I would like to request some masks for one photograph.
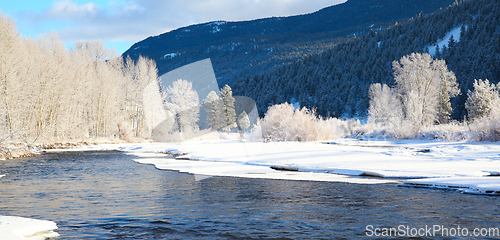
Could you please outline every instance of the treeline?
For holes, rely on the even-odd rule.
[[[318,114],[325,117],[330,116],[339,117],[366,116],[369,103],[368,92],[369,86],[374,83],[393,85],[394,81],[392,66],[392,62],[412,53],[423,53],[454,28],[463,26],[460,41],[451,43],[434,58],[443,58],[451,71],[455,72],[462,94],[451,100],[453,109],[452,118],[461,119],[467,112],[465,108],[466,93],[472,86],[474,79],[488,79],[496,84],[500,78],[500,18],[500,3],[495,0],[469,0],[457,2],[448,8],[429,15],[420,14],[407,21],[398,23],[387,29],[370,31],[366,36],[355,38],[321,54],[307,57],[305,59],[266,74],[239,80],[233,86],[234,94],[251,97],[256,100],[260,114],[264,113],[270,105],[296,100],[309,109],[316,108]]]
[[[324,118],[317,116],[315,111],[304,108],[295,108],[292,104],[286,103],[271,106],[260,121],[254,127],[251,134],[260,133],[265,141],[309,141],[328,140],[348,136],[354,136],[362,138],[390,139],[409,139],[416,138],[437,139],[459,141],[500,141],[500,84],[495,85],[486,80],[474,80],[473,91],[467,91],[466,107],[470,121],[457,122],[457,121],[448,122],[451,112],[450,98],[460,94],[455,74],[448,70],[444,60],[433,59],[430,54],[413,53],[393,62],[394,77],[395,81],[394,87],[378,83],[372,84],[369,89],[370,105],[368,111],[368,121],[364,124],[352,118],[346,121],[342,121],[337,118]]]
[[[104,47],[103,43],[98,41],[88,41],[76,42],[74,48],[68,50],[55,33],[40,37],[36,40],[22,37],[12,20],[0,13],[0,141],[22,141],[28,143],[56,141],[76,141],[94,139],[101,137],[112,138],[149,137],[145,124],[142,103],[143,95],[142,90],[148,83],[158,79],[155,62],[141,57],[136,62],[128,58],[125,62],[111,50]]]

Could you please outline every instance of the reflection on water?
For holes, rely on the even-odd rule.
[[[114,239],[131,238],[138,239],[165,238],[190,239],[209,238],[328,238],[359,238],[365,236],[365,227],[370,224],[376,227],[397,227],[402,224],[414,227],[437,224],[452,227],[459,225],[466,228],[483,227],[499,227],[500,214],[499,197],[460,194],[455,191],[399,187],[395,185],[363,185],[339,183],[213,177],[196,182],[194,176],[177,172],[157,170],[152,166],[135,163],[126,155],[116,152],[86,152],[82,153],[53,153],[26,159],[0,161],[0,172],[7,175],[0,179],[0,215],[11,215],[56,221],[61,239]]]

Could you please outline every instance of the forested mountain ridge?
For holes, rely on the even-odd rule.
[[[407,21],[398,23],[388,29],[380,30],[373,30],[365,36],[338,45],[334,48],[317,55],[310,56],[302,60],[268,73],[241,79],[233,85],[234,94],[251,97],[256,100],[260,113],[265,112],[270,105],[297,100],[303,107],[316,108],[319,115],[340,117],[365,116],[368,105],[368,88],[373,83],[393,84],[392,62],[414,52],[425,52],[452,29],[461,27],[460,41],[450,40],[449,44],[434,57],[446,60],[449,69],[455,72],[462,94],[451,100],[454,111],[452,117],[461,119],[466,113],[464,106],[467,90],[471,89],[474,79],[487,79],[496,84],[500,77],[500,3],[496,0],[470,0],[457,3],[447,9],[428,15],[421,14]]]
[[[146,39],[135,44],[123,54],[124,59],[128,56],[135,60],[141,55],[146,56],[156,61],[159,71],[159,75],[184,65],[207,58],[211,58],[219,85],[230,84],[239,79],[286,65],[307,55],[313,55],[332,48],[335,44],[345,41],[348,36],[357,36],[365,34],[371,29],[380,29],[388,27],[401,19],[409,18],[421,12],[426,13],[434,12],[451,4],[454,0],[354,0],[350,0],[344,3],[325,8],[310,14],[287,17],[275,17],[249,21],[233,22],[219,21],[188,26]]]

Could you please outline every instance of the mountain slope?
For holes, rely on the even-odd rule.
[[[460,41],[451,41],[434,57],[445,59],[449,69],[455,72],[462,94],[452,100],[452,106],[455,110],[452,116],[456,119],[462,119],[466,112],[464,108],[465,99],[474,79],[488,79],[496,84],[500,79],[500,14],[500,3],[496,0],[466,0],[430,15],[420,15],[410,20],[399,23],[385,30],[372,31],[367,35],[339,45],[321,54],[308,57],[303,60],[267,73],[240,80],[233,85],[233,94],[251,97],[256,100],[260,114],[264,113],[269,105],[295,100],[303,106],[316,109],[320,115],[337,117],[366,116],[368,104],[368,88],[373,83],[393,84],[392,62],[414,52],[426,52],[454,29],[460,28]]]
[[[211,58],[219,85],[230,84],[236,80],[259,73],[263,73],[280,66],[288,64],[305,56],[320,53],[331,48],[337,44],[346,40],[348,36],[362,35],[372,29],[379,29],[384,28],[401,19],[412,17],[421,12],[426,13],[432,12],[452,4],[454,0],[350,0],[345,3],[325,8],[313,13],[289,17],[276,17],[249,21],[235,22],[220,21],[194,25],[182,28],[156,36],[148,38],[135,44],[123,54],[123,58],[129,56],[133,59],[137,59],[140,54],[156,60],[160,75],[183,65],[207,58]]]

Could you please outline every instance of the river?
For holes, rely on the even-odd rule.
[[[212,177],[197,182],[193,175],[156,169],[151,165],[140,164],[132,161],[131,157],[119,152],[70,152],[66,153],[50,153],[28,158],[4,161],[0,161],[0,173],[7,175],[0,179],[0,214],[56,221],[61,239],[236,239],[244,238],[251,239],[329,239],[340,238],[355,239],[378,233],[367,229],[408,227],[409,229],[437,225],[449,228],[459,227],[468,229],[494,227],[500,227],[500,209],[498,196],[471,195],[448,190],[406,187],[395,184],[363,185],[343,183]]]

